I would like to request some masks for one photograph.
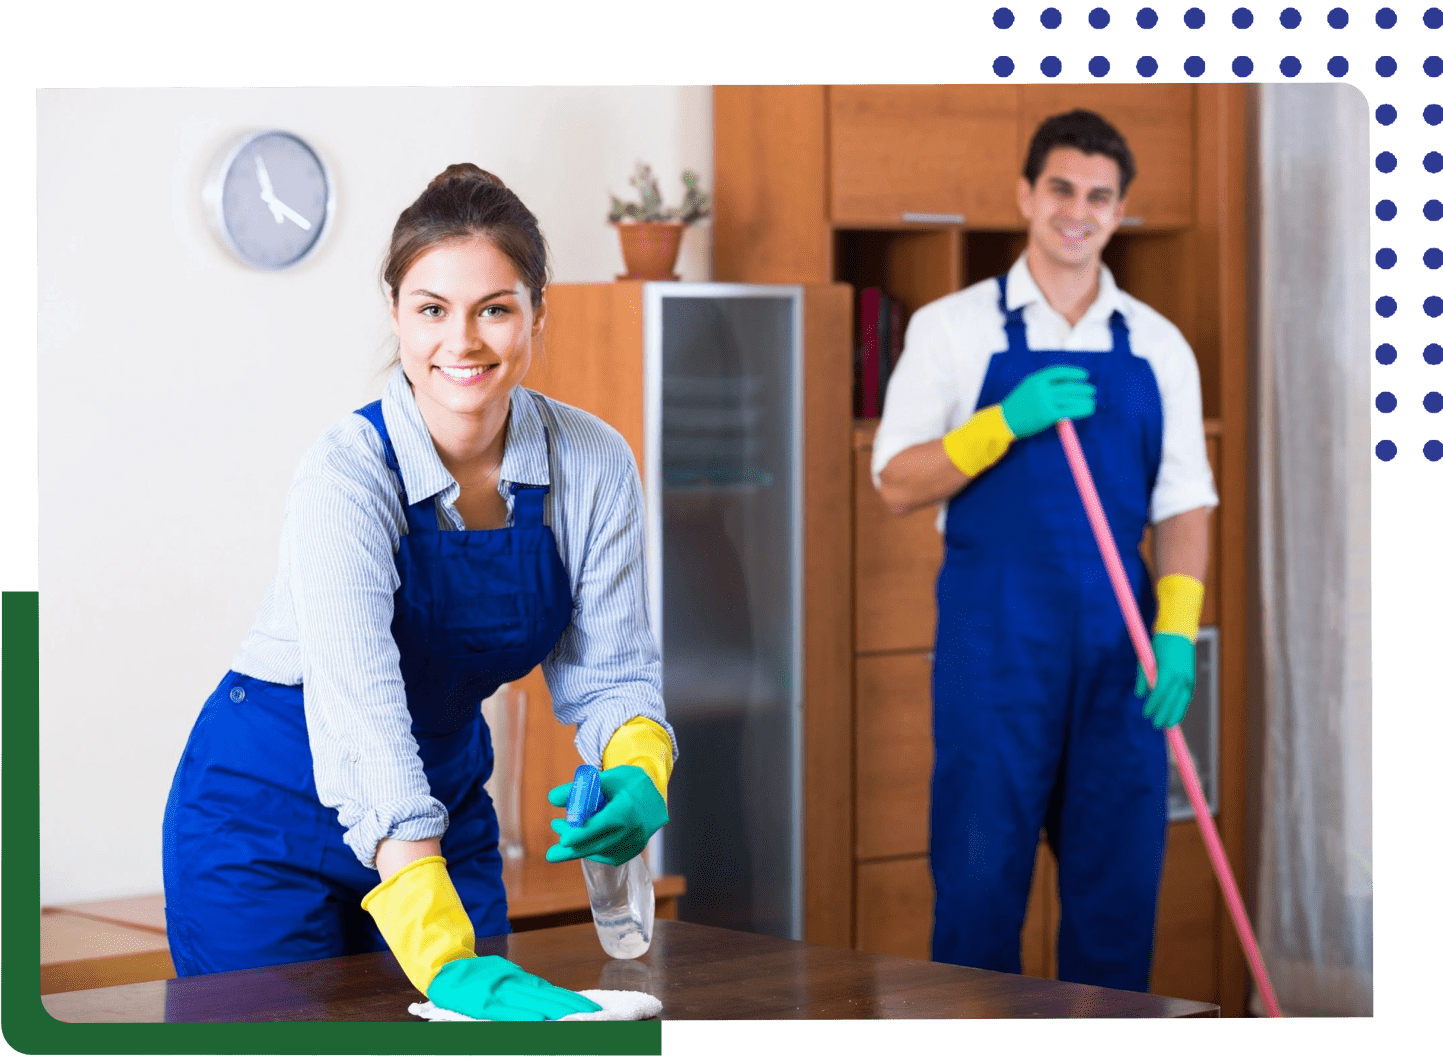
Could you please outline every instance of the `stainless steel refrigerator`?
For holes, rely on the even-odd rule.
[[[665,701],[680,755],[669,789],[670,822],[658,837],[661,869],[687,878],[679,912],[683,920],[799,939],[802,925],[802,432],[802,288],[794,286],[652,282],[644,287],[645,445],[649,604],[663,659]]]

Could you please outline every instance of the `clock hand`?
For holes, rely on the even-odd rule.
[[[280,222],[282,214],[290,219],[304,230],[309,231],[312,226],[308,220],[277,199],[273,195],[269,201],[273,212],[278,211],[276,221]]]
[[[261,189],[261,198],[265,201],[269,202],[273,196],[273,191],[270,179],[262,157],[258,153],[255,158],[257,173]]]

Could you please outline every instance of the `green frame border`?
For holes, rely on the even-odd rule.
[[[1374,296],[1394,296],[1401,308],[1390,320],[1374,316],[1374,342],[1393,342],[1400,354],[1394,365],[1374,364],[1374,389],[1398,392],[1398,412],[1375,416],[1374,440],[1395,439],[1401,452],[1391,463],[1374,462],[1375,698],[1411,723],[1407,738],[1378,725],[1378,745],[1391,768],[1378,772],[1378,805],[1428,805],[1426,748],[1436,742],[1438,691],[1423,674],[1443,587],[1443,572],[1433,556],[1443,513],[1443,465],[1417,455],[1421,441],[1443,435],[1443,417],[1426,415],[1413,395],[1442,387],[1443,373],[1417,354],[1439,331],[1420,306],[1443,282],[1420,265],[1420,252],[1441,239],[1419,211],[1443,184],[1417,162],[1443,138],[1419,118],[1424,104],[1443,101],[1443,81],[1423,74],[1424,57],[1443,54],[1443,32],[1422,26],[1429,3],[1107,3],[957,3],[942,10],[920,0],[807,6],[740,0],[721,9],[609,10],[577,3],[552,3],[541,17],[492,9],[440,9],[422,16],[368,1],[326,11],[263,0],[233,9],[179,3],[103,4],[80,0],[49,12],[7,13],[3,124],[22,144],[32,136],[36,88],[119,85],[456,84],[800,82],[1042,82],[1037,63],[1048,54],[1063,60],[1062,81],[1092,82],[1087,59],[1107,54],[1111,68],[1101,81],[1141,81],[1132,64],[1145,52],[1161,63],[1155,81],[1187,81],[1182,60],[1196,54],[1207,61],[1202,81],[1277,79],[1277,58],[1299,55],[1305,79],[1350,81],[1376,105],[1394,103],[1399,119],[1389,127],[1372,124],[1372,152],[1391,150],[1401,163],[1391,176],[1372,171],[1372,198],[1398,202],[1398,221],[1374,221],[1374,246],[1398,250],[1398,267],[1374,273]],[[419,1032],[409,1023],[215,1026],[72,1026],[52,1021],[39,1004],[38,639],[36,568],[35,361],[12,355],[0,401],[0,481],[8,487],[0,527],[0,734],[0,852],[9,866],[0,885],[0,1029],[5,1045],[28,1055],[171,1055],[189,1053],[349,1055],[478,1053],[474,1040],[446,1041],[446,1026]],[[1297,1045],[1348,1051],[1370,1038],[1349,1024],[1292,1019],[1272,1030],[1237,1019],[1207,1034],[1168,1032],[1160,1024],[962,1023],[693,1023],[491,1027],[488,1048],[508,1053],[651,1053],[705,1055],[821,1049],[845,1055],[1019,1045],[1091,1050],[1151,1044],[1215,1054],[1222,1032],[1232,1050]],[[1388,1025],[1425,1010],[1438,938],[1430,873],[1393,868],[1383,874],[1396,897],[1382,905],[1377,981],[1387,984]],[[3,294],[29,338],[33,174],[13,165],[2,173],[14,244]],[[1228,64],[1242,52],[1254,57],[1254,74],[1235,79]],[[1145,5],[1160,13],[1157,29],[1140,30],[1132,14]],[[1276,14],[1289,5],[1304,15],[1299,30],[1283,30]],[[476,39],[475,62],[456,63],[455,39]],[[1242,5],[1254,10],[1254,26],[1236,30],[1228,16]],[[1182,11],[1196,5],[1207,12],[1202,30],[1183,26]],[[1394,30],[1377,29],[1373,13],[1385,5],[1398,13]],[[1349,10],[1349,27],[1331,30],[1324,18],[1333,6]],[[1399,69],[1385,79],[1371,65],[1379,55],[1394,55]],[[1349,59],[1349,74],[1333,79],[1324,63],[1337,54]],[[1038,25],[1045,6],[1062,10],[1061,30]],[[993,26],[993,11],[1006,5],[1017,17],[1008,30]],[[1107,30],[1086,26],[1094,6],[1111,12]],[[998,77],[992,62],[1004,54],[1017,66]]]

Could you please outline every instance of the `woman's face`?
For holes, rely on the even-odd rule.
[[[392,328],[398,340],[401,365],[413,387],[417,403],[429,424],[436,413],[476,417],[506,412],[510,391],[522,382],[530,366],[533,340],[540,334],[546,308],[533,312],[530,295],[511,260],[488,239],[476,237],[443,242],[421,255],[403,276],[391,307]]]

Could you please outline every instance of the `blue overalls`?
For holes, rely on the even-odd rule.
[[[164,822],[164,874],[168,938],[177,973],[184,976],[383,950],[386,943],[358,902],[380,880],[344,843],[336,812],[318,801],[303,709],[303,690],[229,672],[205,704],[188,741],[172,785]],[[444,803],[450,820],[441,840],[442,855],[478,938],[509,932],[495,810],[483,786],[492,771],[494,753],[478,704],[504,683],[524,676],[552,650],[570,620],[573,602],[568,576],[542,512],[547,486],[512,485],[513,524],[506,529],[439,531],[434,497],[406,506],[408,530],[394,557],[400,581],[391,629],[398,648],[412,726],[432,796]],[[398,462],[377,401],[359,410],[380,433],[388,466],[400,477]]]
[[[938,621],[933,679],[935,762],[932,791],[930,856],[936,892],[933,958],[938,961],[1016,973],[1020,970],[1020,933],[1042,826],[1058,861],[1061,916],[1057,946],[1059,979],[1139,991],[1148,990],[1157,895],[1165,840],[1167,766],[1164,735],[1142,716],[1140,699],[1133,695],[1137,660],[1055,429],[1015,441],[1005,456],[952,499],[946,515],[945,554],[937,585]],[[1119,311],[1111,314],[1112,351],[1088,352],[1028,349],[1021,308],[1007,311],[1005,275],[997,281],[1009,348],[992,356],[976,407],[999,403],[1026,375],[1052,364],[1085,366],[1097,391],[1095,413],[1075,425],[1145,620],[1150,626],[1156,604],[1139,550],[1161,457],[1162,402],[1151,367],[1131,352],[1127,325]]]

